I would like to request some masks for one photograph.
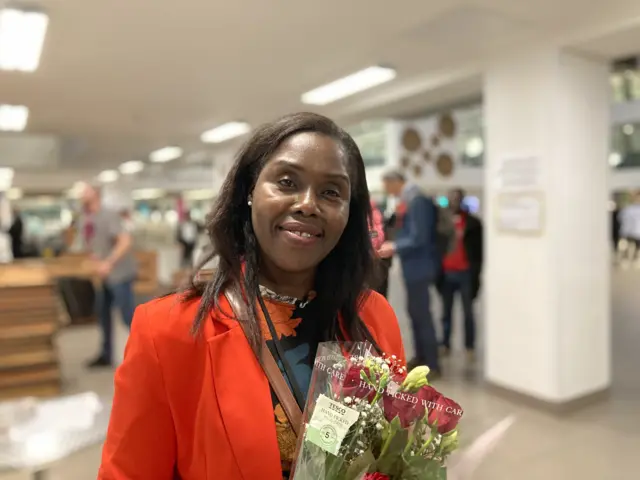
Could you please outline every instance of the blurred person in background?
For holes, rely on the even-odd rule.
[[[373,200],[370,201],[372,215],[369,227],[373,247],[375,252],[381,247],[385,240],[384,233],[384,221],[383,216],[381,212]]]
[[[387,298],[388,297],[389,283],[389,273],[393,264],[393,256],[386,258],[379,258],[381,273],[381,282],[377,291]],[[396,213],[393,211],[388,214],[383,216],[383,229],[385,241],[391,241],[395,239]]]
[[[258,128],[240,151],[223,184],[213,211],[208,215],[206,229],[220,262],[206,283],[192,283],[188,290],[153,301],[137,309],[124,361],[115,375],[115,396],[98,480],[159,479],[281,480],[288,477],[296,446],[296,434],[258,359],[273,355],[272,364],[284,378],[280,385],[289,388],[300,411],[304,408],[319,341],[372,341],[380,350],[405,360],[398,322],[388,301],[365,286],[373,269],[374,255],[369,234],[370,204],[363,159],[354,140],[331,120],[313,113],[293,114]]]
[[[620,244],[621,234],[620,209],[618,203],[614,201],[611,205],[611,235],[613,246],[613,250],[615,254],[617,252]]]
[[[13,259],[19,259],[24,257],[24,224],[19,210],[13,210],[13,220],[8,232],[11,242],[11,248]]]
[[[193,264],[194,251],[197,243],[200,230],[199,226],[192,218],[191,213],[187,211],[183,220],[178,227],[177,239],[182,248],[182,267],[191,268]]]
[[[467,212],[463,205],[465,192],[460,188],[452,190],[449,194],[449,205],[447,215],[443,215],[451,224],[451,235],[443,256],[442,271],[438,284],[438,288],[442,296],[443,304],[443,315],[442,319],[443,331],[442,349],[444,354],[449,354],[451,346],[452,323],[453,307],[455,294],[459,292],[462,303],[464,318],[465,346],[469,359],[473,359],[473,354],[475,350],[475,321],[473,309],[473,303],[480,289],[480,278],[483,260],[483,232],[481,220]]]
[[[133,234],[135,226],[132,214],[130,209],[126,208],[120,211],[120,217],[121,215],[123,229],[130,234]]]
[[[378,252],[381,258],[389,258],[397,254],[401,261],[406,290],[407,306],[412,325],[416,357],[411,363],[417,365],[428,365],[432,372],[430,379],[439,376],[440,370],[438,355],[438,345],[431,311],[430,286],[435,282],[440,267],[437,252],[436,238],[437,208],[431,199],[425,196],[416,185],[407,182],[403,172],[399,170],[390,170],[383,175],[384,188],[388,195],[400,197],[401,201],[396,210],[396,221],[397,229],[395,241],[385,241]]]
[[[373,200],[371,200],[371,208],[372,216],[369,227],[372,245],[376,254],[376,274],[374,275],[376,291],[385,297],[387,296],[388,282],[388,269],[386,263],[389,259],[383,259],[377,256],[377,250],[381,247],[385,240],[384,227],[384,219],[382,213]]]
[[[87,365],[91,367],[104,367],[111,366],[113,361],[113,348],[112,307],[117,307],[125,324],[129,328],[132,322],[135,305],[133,286],[137,273],[136,261],[132,249],[132,237],[124,226],[120,212],[103,207],[100,194],[95,188],[87,184],[83,189],[81,198],[83,210],[78,219],[78,228],[84,250],[89,252],[95,265],[95,271],[101,282],[101,286],[96,293],[96,305],[102,331],[103,342],[100,354]]]
[[[631,202],[620,210],[620,231],[621,235],[626,241],[627,245],[624,253],[625,259],[631,262],[637,259],[640,243],[640,192],[636,192],[632,196]]]

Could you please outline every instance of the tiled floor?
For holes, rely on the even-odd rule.
[[[505,439],[472,478],[480,480],[625,480],[640,477],[637,472],[637,456],[640,451],[640,355],[640,296],[636,294],[640,276],[637,271],[616,271],[613,276],[613,333],[614,377],[613,394],[610,401],[564,417],[554,417],[496,398],[483,389],[477,368],[467,366],[459,354],[445,361],[447,377],[438,384],[438,388],[458,400],[464,407],[463,436],[469,441],[507,415],[515,414],[517,420]],[[82,366],[82,362],[94,353],[98,345],[98,332],[93,328],[82,328],[65,332],[60,337],[60,347],[63,354],[65,374],[70,392],[92,390],[108,395],[112,388],[112,376],[110,372],[88,373]],[[92,448],[65,461],[53,468],[50,480],[87,480],[95,477],[100,455],[100,448]],[[398,314],[407,341],[410,337],[401,286],[394,272],[391,295],[392,302]],[[25,480],[29,477],[25,472],[1,476],[0,480]],[[117,331],[121,355],[126,338],[126,331],[120,326]],[[438,311],[440,306],[434,305],[434,312]]]

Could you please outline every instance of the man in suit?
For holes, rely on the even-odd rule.
[[[18,259],[23,257],[23,244],[24,228],[22,219],[19,211],[14,210],[13,215],[13,222],[11,226],[8,231],[8,233],[11,239],[12,253],[14,259]]]
[[[451,346],[452,314],[454,298],[456,293],[460,293],[464,315],[465,347],[470,360],[474,358],[475,342],[475,321],[473,309],[473,303],[479,291],[480,285],[480,277],[483,259],[483,234],[481,221],[464,208],[463,203],[465,192],[459,188],[451,191],[449,195],[449,211],[447,217],[451,226],[451,235],[447,251],[443,253],[442,272],[438,284],[438,288],[442,296],[443,304],[443,340],[442,345],[444,354],[448,354]]]
[[[435,281],[439,268],[436,241],[437,210],[432,200],[424,195],[417,186],[407,182],[403,173],[398,170],[390,170],[383,177],[384,187],[388,195],[399,197],[400,203],[396,211],[396,223],[397,229],[395,241],[386,241],[379,250],[380,257],[389,258],[395,254],[400,257],[406,289],[408,313],[412,323],[416,358],[410,363],[427,365],[432,371],[431,378],[440,374],[438,347],[431,311],[429,286]]]

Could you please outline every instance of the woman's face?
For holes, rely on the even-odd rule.
[[[252,223],[264,261],[284,272],[291,273],[313,272],[318,265],[338,243],[348,221],[351,188],[347,168],[347,158],[337,143],[328,136],[310,132],[303,132],[290,137],[281,144],[268,160],[258,178],[252,194]]]

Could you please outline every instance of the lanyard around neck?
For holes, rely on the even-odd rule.
[[[268,310],[261,295],[258,295],[258,301],[271,335],[277,359],[282,367],[296,401],[300,409],[303,410],[305,405],[304,395],[296,379],[291,366],[285,356],[282,346]]]

